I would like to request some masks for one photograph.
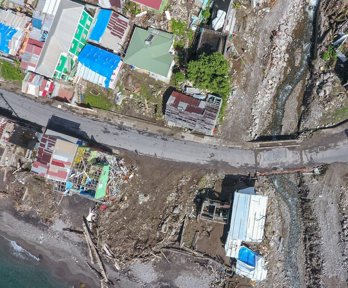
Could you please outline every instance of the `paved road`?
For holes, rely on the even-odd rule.
[[[217,146],[195,142],[178,140],[176,139],[151,134],[131,128],[124,127],[120,125],[115,125],[90,119],[81,115],[72,113],[46,104],[42,104],[25,97],[4,90],[0,90],[6,99],[20,117],[43,126],[46,126],[51,117],[55,116],[70,120],[79,124],[79,129],[85,132],[89,137],[93,137],[98,142],[114,147],[121,148],[132,151],[136,150],[141,154],[177,161],[203,164],[223,162],[233,167],[266,168],[273,168],[299,166],[311,163],[321,163],[348,162],[348,141],[345,132],[338,133],[333,139],[334,141],[322,147],[320,151],[316,147],[303,149],[299,147],[264,149],[247,149],[222,146]]]

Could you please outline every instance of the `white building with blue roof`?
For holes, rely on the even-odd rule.
[[[121,57],[115,54],[98,47],[91,44],[87,44],[82,50],[78,57],[78,63],[77,72],[75,78],[75,82],[78,82],[82,79],[93,83],[106,88],[114,89],[116,85],[117,79],[118,74],[122,66],[122,62]]]

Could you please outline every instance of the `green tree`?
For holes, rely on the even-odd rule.
[[[178,20],[172,19],[171,21],[172,29],[173,33],[178,36],[184,36],[187,28],[187,24],[185,22]]]
[[[221,53],[216,52],[210,55],[202,54],[197,60],[193,60],[188,63],[188,67],[187,74],[189,80],[197,87],[201,89],[207,90],[212,93],[219,95],[226,101],[231,90],[230,69],[229,64]]]

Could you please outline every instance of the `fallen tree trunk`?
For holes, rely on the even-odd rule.
[[[105,283],[109,283],[109,280],[106,274],[106,271],[104,265],[98,252],[93,242],[91,237],[91,233],[88,227],[88,225],[87,221],[85,217],[83,217],[83,227],[85,236],[88,243],[91,249],[91,252],[92,250],[97,261],[97,263],[100,269],[100,272],[105,282]]]

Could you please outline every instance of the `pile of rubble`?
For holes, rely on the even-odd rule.
[[[336,111],[339,109],[347,106],[347,74],[348,56],[343,54],[340,50],[347,43],[346,39],[348,31],[348,20],[347,12],[348,4],[343,1],[321,1],[319,8],[318,19],[318,23],[317,48],[315,52],[317,58],[312,64],[310,77],[308,82],[303,106],[304,110],[301,123],[301,128],[308,128],[319,127],[325,125],[331,125],[344,119],[335,117]],[[325,53],[330,53],[329,48],[335,56],[328,54],[330,59],[326,59]]]

